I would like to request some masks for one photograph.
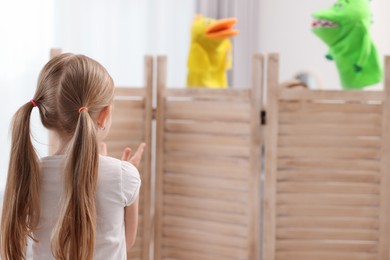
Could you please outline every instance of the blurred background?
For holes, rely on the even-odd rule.
[[[316,1],[308,0],[295,1],[281,0],[146,0],[18,0],[9,1],[0,0],[0,95],[1,99],[0,120],[0,195],[3,191],[7,172],[10,145],[9,126],[13,113],[23,104],[32,98],[40,69],[48,61],[50,48],[60,48],[65,52],[84,54],[96,59],[106,67],[118,86],[142,86],[144,77],[143,62],[144,55],[168,55],[168,85],[174,87],[184,87],[187,73],[186,65],[189,46],[191,22],[196,12],[214,18],[237,17],[240,35],[233,39],[233,68],[229,75],[229,85],[234,88],[250,87],[251,60],[252,54],[256,52],[267,53],[276,52],[281,55],[281,67],[280,76],[282,81],[292,78],[299,71],[310,71],[319,76],[325,89],[341,89],[335,65],[324,58],[328,48],[311,32],[311,14],[315,11],[332,5],[335,1],[329,0]],[[390,0],[373,0],[371,4],[373,15],[372,36],[381,56],[390,55]],[[32,124],[34,136],[38,153],[42,156],[47,155],[47,131],[39,124],[38,111],[34,110]],[[382,89],[380,84],[371,89]]]

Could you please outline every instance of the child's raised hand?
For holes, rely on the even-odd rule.
[[[137,149],[137,150],[133,156],[132,157],[132,152],[131,148],[127,147],[124,149],[121,160],[124,161],[128,161],[133,164],[137,169],[138,167],[139,169],[142,158],[144,150],[146,146],[146,144],[145,143],[141,143]],[[99,151],[100,155],[107,156],[108,152],[107,151],[107,147],[106,143],[102,142],[99,145]]]
[[[132,150],[130,149],[132,148],[126,147],[123,152],[122,159],[124,161],[128,161],[133,164],[136,168],[139,168],[142,158],[144,150],[146,146],[146,144],[145,143],[141,143],[137,149],[137,150],[133,156],[131,156],[132,154]]]

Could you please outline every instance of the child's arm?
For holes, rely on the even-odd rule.
[[[136,240],[138,220],[138,212],[139,196],[138,194],[133,203],[125,208],[125,214],[124,218],[125,222],[125,228],[126,246],[128,251],[133,247]],[[135,154],[132,157],[132,152],[130,148],[126,148],[123,153],[122,158],[123,161],[128,161],[133,164],[137,168],[139,168],[143,153],[146,146],[146,143],[141,143],[138,148]]]
[[[138,211],[139,197],[138,195],[136,199],[135,199],[134,203],[129,206],[125,207],[125,229],[126,243],[127,251],[128,251],[133,247],[136,240],[137,229],[138,221]]]

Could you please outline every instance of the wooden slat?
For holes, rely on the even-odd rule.
[[[284,135],[305,135],[305,136],[309,135],[320,136],[381,136],[382,132],[380,127],[375,125],[361,126],[358,127],[350,125],[327,125],[323,124],[309,125],[295,125],[281,124],[279,127],[279,134]]]
[[[377,260],[378,258],[377,254],[373,253],[357,252],[339,252],[319,251],[309,252],[301,251],[301,252],[298,251],[294,252],[278,252],[276,255],[276,260],[314,260],[312,259],[321,260],[333,260],[337,259],[348,260]]]
[[[165,122],[165,130],[168,132],[183,133],[187,133],[198,134],[196,133],[211,134],[218,135],[222,133],[226,135],[248,135],[250,132],[250,128],[247,123],[222,122],[212,122],[190,121],[174,120],[170,120]]]
[[[312,217],[316,216],[323,217],[336,217],[361,218],[359,217],[368,218],[373,218],[377,219],[379,215],[379,207],[355,206],[339,206],[331,205],[327,206],[314,204],[316,205],[278,205],[276,210],[278,216],[303,216]]]
[[[207,221],[203,220],[197,220],[189,218],[177,217],[176,216],[164,215],[163,219],[163,223],[167,226],[172,227],[177,227],[186,228],[192,230],[203,230],[204,232],[208,232],[212,234],[216,234],[223,235],[233,236],[245,238],[247,237],[248,228],[247,226],[231,225],[223,223]]]
[[[247,243],[246,239],[235,236],[212,234],[209,232],[200,230],[180,228],[176,227],[165,227],[162,233],[168,237],[179,239],[186,241],[193,241],[202,242],[210,244],[214,244],[223,246],[227,246],[236,248],[247,249]]]
[[[347,229],[327,229],[319,227],[311,229],[307,228],[296,227],[292,228],[277,228],[277,239],[310,239],[317,240],[315,239],[331,240],[348,240],[353,241],[355,240],[376,241],[379,235],[378,230],[355,229],[351,230]]]
[[[285,194],[281,193],[283,194],[278,194],[277,203],[281,205],[283,204],[304,205],[329,205],[352,206],[369,206],[373,207],[379,205],[379,196],[370,194],[346,194],[339,195],[331,194],[310,194],[309,196],[306,194]]]
[[[163,210],[165,195],[164,197],[163,186],[164,162],[165,161],[164,154],[164,132],[165,110],[165,103],[163,94],[165,90],[166,86],[166,57],[161,57],[161,56],[157,58],[157,107],[159,108],[156,113],[156,155],[159,154],[156,157],[155,190],[155,202],[154,207],[155,207],[154,244],[154,259],[157,260],[163,259],[162,243],[163,239]]]
[[[298,182],[296,181],[305,182],[329,182],[354,183],[379,183],[380,179],[380,173],[375,171],[348,171],[327,169],[315,170],[309,170],[304,170],[279,171],[278,176],[278,181],[291,181]]]
[[[113,97],[117,99],[114,99],[114,110],[113,110],[114,112],[116,108],[119,112],[119,110],[123,110],[127,111],[127,110],[131,111],[132,110],[141,109],[141,110],[145,109],[145,98],[139,99],[140,100],[135,99],[131,100],[124,99],[120,99],[127,96],[115,96]],[[129,91],[132,91],[132,89],[129,89]]]
[[[381,139],[378,137],[372,137],[356,136],[352,137],[348,136],[322,136],[319,139],[318,136],[278,136],[278,146],[281,147],[290,146],[311,147],[334,147],[343,148],[356,147],[373,148],[378,149],[381,145]]]
[[[221,133],[220,135],[196,134],[169,133],[165,133],[164,140],[167,142],[172,142],[190,145],[202,143],[206,143],[211,145],[220,146],[244,146],[249,147],[250,143],[250,137],[245,135],[240,136],[234,135],[225,135]]]
[[[111,130],[109,135],[108,140],[112,139],[116,139],[115,138],[119,140],[122,138],[128,138],[131,136],[132,140],[133,138],[140,139],[144,139],[145,134],[144,127],[140,128],[119,128],[119,127]],[[115,137],[119,136],[118,137],[118,138]]]
[[[305,228],[317,228],[322,227],[320,228],[341,229],[360,229],[379,230],[379,225],[378,220],[374,218],[356,218],[352,217],[348,218],[344,217],[345,218],[339,217],[279,217],[277,226],[281,228],[283,227],[290,228],[298,227]]]
[[[341,112],[337,113],[306,113],[302,112],[298,113],[290,112],[288,113],[280,113],[279,118],[279,122],[283,124],[346,124],[350,125],[351,124],[359,126],[372,125],[381,125],[381,114],[368,114],[364,115],[360,114],[346,114]]]
[[[364,91],[366,92],[358,91],[341,91],[335,90],[337,91],[327,90],[300,90],[283,89],[280,94],[280,99],[283,100],[321,100],[356,101],[380,101],[384,100],[383,92],[379,91]]]
[[[166,247],[172,247],[192,251],[208,254],[206,255],[214,255],[232,258],[233,259],[241,258],[248,259],[248,250],[233,247],[229,246],[224,246],[216,245],[213,243],[209,243],[193,241],[189,241],[180,239],[172,238],[165,238],[163,241],[163,245]]]
[[[278,63],[279,58],[277,54],[271,54],[268,58],[267,85],[267,125],[265,142],[266,152],[265,157],[266,165],[265,163],[264,196],[264,233],[263,256],[263,260],[274,260],[276,256],[275,252],[276,234],[276,188],[277,180],[276,182],[277,170],[277,151],[278,123],[278,116],[279,110],[277,101],[279,93],[278,88],[278,76],[279,72]]]
[[[166,173],[164,176],[164,183],[177,185],[184,186],[189,186],[201,188],[208,188],[214,190],[237,191],[244,192],[248,190],[248,182],[246,181],[227,179],[213,178],[209,177],[193,176],[185,174],[180,174]]]
[[[250,106],[246,103],[239,103],[216,101],[213,102],[197,101],[186,102],[182,101],[171,101],[166,103],[166,118],[171,119],[185,119],[189,120],[212,121],[218,121],[241,122],[249,122],[250,112]]]
[[[243,179],[248,180],[249,176],[249,171],[248,160],[243,158],[232,158],[214,157],[211,159],[210,157],[190,156],[185,156],[176,154],[174,155],[166,155],[166,161],[164,170],[168,172],[175,173],[185,173],[194,175],[216,177],[220,177],[236,179]]]
[[[145,88],[138,88],[121,86],[117,86],[115,89],[115,95],[117,96],[124,97],[128,97],[128,96],[132,97],[136,97],[138,96],[143,97],[146,95],[146,91]]]
[[[250,95],[250,103],[251,107],[250,112],[250,125],[251,129],[250,140],[250,160],[251,176],[249,184],[249,212],[248,216],[249,232],[247,239],[249,247],[249,259],[260,259],[260,251],[259,244],[261,228],[260,226],[261,212],[261,198],[264,194],[261,190],[261,179],[262,165],[263,161],[259,158],[262,158],[262,149],[264,142],[264,134],[263,127],[261,127],[261,120],[260,116],[263,110],[263,97],[264,89],[263,85],[264,79],[264,59],[262,55],[254,55],[252,62],[252,87]]]
[[[169,184],[164,185],[164,192],[167,194],[174,194],[198,198],[203,198],[218,199],[230,201],[238,201],[244,203],[248,203],[248,198],[247,193],[233,190],[229,190],[223,189],[213,189],[211,185],[207,185],[210,187],[195,187],[192,185],[187,185],[173,182],[172,184],[168,183]]]
[[[200,260],[198,259],[207,260],[226,260],[226,256],[219,256],[202,253],[185,250],[169,247],[164,247],[162,250],[161,254],[164,258],[161,257],[160,259],[168,260]]]
[[[386,56],[385,61],[385,80],[384,84],[385,89],[384,94],[385,100],[383,108],[382,135],[383,135],[382,142],[382,159],[380,164],[381,178],[381,192],[380,203],[381,209],[380,220],[380,227],[381,233],[379,237],[379,255],[378,253],[380,259],[389,259],[390,251],[389,245],[390,243],[390,206],[388,205],[390,200],[390,193],[389,189],[390,185],[390,175],[389,177],[390,169],[390,145],[389,147],[390,139],[390,70],[390,56]]]
[[[320,170],[315,169],[311,170],[297,170],[279,171],[278,176],[278,181],[291,181],[314,182],[326,182],[359,183],[366,182],[375,183],[379,183],[380,177],[379,172],[371,171],[361,171],[359,170],[355,171],[331,170]]]
[[[116,130],[110,131],[110,133],[107,138],[107,142],[105,143],[109,144],[110,142],[114,142],[112,143],[115,144],[115,142],[119,142],[119,140],[124,140],[123,142],[127,142],[125,140],[129,140],[129,142],[133,141],[133,142],[137,141],[144,140],[145,135],[144,131],[140,130],[133,130],[119,129],[121,130]],[[123,151],[123,147],[122,145],[122,149]]]
[[[146,83],[144,98],[145,103],[144,124],[143,131],[144,129],[144,138],[143,140],[146,144],[145,150],[143,156],[143,161],[141,161],[142,179],[142,191],[140,199],[144,208],[142,210],[143,220],[142,227],[143,231],[142,242],[142,251],[141,256],[143,260],[150,260],[150,251],[152,236],[151,209],[151,197],[152,187],[151,182],[152,168],[152,131],[153,109],[152,105],[153,101],[153,70],[154,66],[153,57],[148,56],[144,58],[145,68],[145,85]]]
[[[172,216],[185,217],[200,220],[204,220],[208,221],[239,225],[244,226],[248,224],[245,218],[243,218],[242,214],[229,213],[205,210],[186,208],[175,206],[164,206],[164,214],[168,214]]]
[[[143,108],[133,108],[126,106],[119,106],[113,108],[113,112],[112,117],[114,118],[118,118],[123,117],[128,118],[132,120],[144,120],[145,114],[144,115],[145,112]]]
[[[115,140],[111,141],[109,141],[106,143],[108,148],[107,149],[110,155],[113,153],[123,153],[123,152],[126,146],[132,149],[132,151],[136,151],[138,147],[141,142],[144,142],[144,136],[137,136],[127,135],[129,136],[125,136],[123,141],[121,142]],[[147,160],[142,160],[141,163],[142,163]]]
[[[302,102],[298,102],[294,101],[290,102],[283,101],[279,102],[280,112],[292,112],[299,113],[297,112],[311,113],[340,113],[341,110],[343,113],[352,114],[356,113],[365,115],[368,114],[382,114],[382,104],[373,104],[351,103],[347,103],[343,102],[337,103],[325,103],[317,102],[319,103]]]
[[[336,183],[332,182],[328,183],[318,182],[282,182],[278,184],[277,191],[278,193],[297,194],[344,194],[374,194],[379,195],[380,191],[379,185],[370,183]]]
[[[306,251],[313,252],[317,251],[340,252],[355,252],[376,253],[378,250],[378,244],[374,241],[338,241],[316,240],[277,240],[277,250],[286,252],[287,251]]]
[[[308,148],[296,147],[279,147],[279,151],[278,156],[280,158],[320,158],[318,159],[325,158],[336,158],[340,159],[344,158],[349,159],[371,159],[375,160],[380,158],[380,153],[378,149],[370,148],[345,148],[341,147],[333,148],[326,148],[312,147]]]
[[[241,203],[235,202],[228,202],[219,200],[207,199],[201,199],[195,198],[176,195],[164,195],[164,205],[177,206],[183,207],[194,209],[207,210],[219,212],[225,212],[230,213],[243,214],[243,215],[247,214],[247,206]]]
[[[337,170],[347,170],[354,171],[352,170],[363,171],[379,171],[379,165],[377,160],[356,160],[348,159],[350,160],[344,159],[345,160],[339,159],[330,159],[324,158],[326,159],[310,158],[300,158],[288,159],[290,158],[284,159],[284,158],[278,160],[279,169],[301,169],[310,170],[327,169],[328,171]]]
[[[144,125],[144,122],[139,120],[126,120],[123,118],[119,118],[119,120],[117,120],[114,122],[113,122],[111,127],[116,130],[117,129],[119,129],[123,131],[125,129],[133,130],[138,129],[143,129]]]
[[[229,143],[223,144],[225,145],[220,145],[210,144],[206,142],[201,142],[194,144],[189,145],[185,143],[180,143],[172,141],[166,141],[165,144],[165,153],[175,153],[191,155],[191,154],[198,155],[208,156],[212,157],[216,155],[218,156],[235,157],[249,157],[250,151],[247,146],[242,145],[244,146],[229,145]]]
[[[199,88],[195,89],[180,89],[170,88],[163,91],[164,96],[168,97],[172,96],[173,97],[190,97],[196,99],[213,99],[222,100],[220,99],[236,100],[240,101],[241,100],[245,101],[249,99],[250,91],[245,89],[241,90],[235,89],[210,89],[202,88],[204,89]]]

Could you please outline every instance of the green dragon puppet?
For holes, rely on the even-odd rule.
[[[238,31],[232,28],[237,21],[236,19],[232,18],[217,20],[206,18],[200,15],[197,15],[192,24],[191,35],[191,43],[188,58],[188,64],[187,87],[227,88],[227,80],[226,71],[230,69],[232,64],[231,53],[231,43],[229,38],[239,33]]]
[[[371,23],[371,16],[369,0],[338,0],[333,6],[327,9],[319,11],[313,14],[314,20],[312,27],[313,32],[325,42],[329,47],[329,52],[326,56],[329,60],[334,60],[338,69],[343,88],[348,89],[359,89],[381,82],[383,77],[383,72],[380,60],[376,49],[370,35],[369,30]]]

